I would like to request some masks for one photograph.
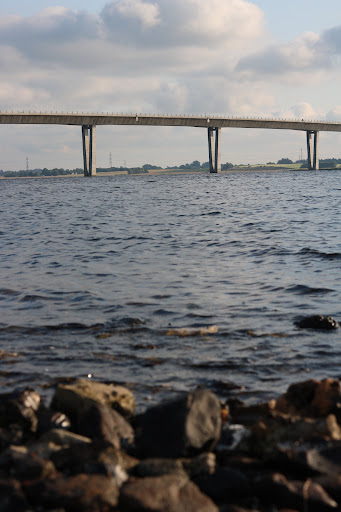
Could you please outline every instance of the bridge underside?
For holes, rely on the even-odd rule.
[[[83,155],[84,175],[86,177],[91,177],[96,175],[96,125],[82,125],[82,132]],[[208,127],[208,143],[209,163],[210,173],[221,173],[221,128],[215,127]],[[319,170],[319,131],[313,130],[309,130],[306,132],[307,142],[307,154],[308,170]]]

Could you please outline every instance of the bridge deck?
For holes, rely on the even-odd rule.
[[[162,115],[154,114],[117,114],[103,113],[99,114],[79,113],[29,113],[22,112],[16,113],[8,113],[0,112],[0,124],[38,124],[61,125],[74,125],[78,126],[91,125],[97,126],[118,125],[155,126],[180,126],[210,128],[247,128],[270,129],[292,130],[305,131],[318,131],[341,132],[341,122],[280,119],[252,118],[209,116]]]

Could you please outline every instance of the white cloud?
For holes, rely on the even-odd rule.
[[[160,23],[160,14],[158,5],[140,0],[119,0],[116,7],[118,12],[125,17],[132,18],[137,18],[141,23],[144,28],[152,27]]]

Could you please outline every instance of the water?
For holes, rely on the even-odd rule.
[[[99,177],[95,179],[63,178],[0,181],[0,260],[0,382],[4,391],[29,385],[46,394],[59,378],[77,376],[126,384],[133,390],[141,407],[177,392],[189,390],[199,385],[213,389],[222,399],[230,392],[247,401],[266,399],[284,391],[290,383],[310,378],[341,377],[341,332],[320,332],[296,329],[294,322],[297,317],[312,314],[328,314],[341,321],[341,227],[339,217],[341,202],[341,173],[337,171],[319,172],[236,173],[217,175],[135,176]],[[217,326],[218,333],[197,334],[201,328]]]

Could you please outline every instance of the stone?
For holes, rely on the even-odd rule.
[[[9,474],[19,480],[29,479],[29,480],[45,478],[53,476],[56,472],[55,468],[52,462],[39,457],[36,453],[30,453],[25,446],[11,446],[0,455],[0,466],[2,471],[5,470]]]
[[[55,509],[62,506],[66,511],[75,512],[110,512],[116,510],[119,496],[119,490],[115,480],[101,475],[90,475],[80,474],[67,478],[64,476],[59,476],[54,479],[47,479],[36,482],[29,482],[24,484],[24,489],[31,503],[36,507],[44,507],[48,509]]]
[[[79,433],[94,440],[103,440],[108,442],[118,449],[122,448],[126,448],[133,444],[134,440],[134,431],[130,424],[116,411],[101,404],[94,404],[87,408],[81,417],[78,426],[78,433]]]
[[[191,478],[200,475],[205,475],[214,473],[216,465],[216,458],[214,453],[205,453],[193,458],[183,458],[177,459],[163,458],[145,459],[141,461],[134,467],[133,472],[135,476],[141,477],[160,476],[168,474],[172,474],[187,475]]]
[[[30,508],[24,493],[19,482],[14,479],[0,479],[0,512],[28,512]]]
[[[64,413],[70,418],[72,422],[77,424],[80,418],[89,407],[96,403],[101,404],[116,410],[125,417],[129,417],[133,414],[135,406],[135,400],[133,395],[130,390],[122,386],[111,384],[106,384],[84,379],[75,379],[71,384],[58,384],[50,407],[56,411],[60,411]]]
[[[295,321],[295,325],[300,328],[310,329],[323,330],[334,330],[340,327],[338,322],[330,316],[316,315],[311,316],[307,317]]]
[[[261,477],[254,482],[254,492],[262,501],[262,502],[284,508],[299,510],[309,510],[309,512],[325,512],[335,510],[338,506],[336,502],[329,496],[321,486],[309,479],[304,482],[298,481],[288,481],[283,474],[275,473],[274,474]]]
[[[216,503],[222,503],[231,502],[239,498],[244,498],[252,495],[252,488],[247,478],[239,471],[229,468],[218,468],[212,475],[202,475],[193,479],[203,493],[207,495]]]
[[[208,452],[213,450],[219,439],[221,431],[221,406],[215,395],[210,391],[198,389],[183,397],[152,407],[137,419],[137,437],[136,442],[138,453],[146,457],[166,457],[175,458],[193,456],[206,451]]]
[[[71,428],[71,423],[68,417],[64,413],[52,411],[46,408],[40,408],[38,412],[38,421],[37,432],[39,436],[46,432],[52,429],[66,429],[66,430]]]
[[[123,452],[116,449],[108,443],[101,441],[95,441],[91,443],[83,445],[76,444],[54,453],[51,458],[57,469],[69,475],[73,475],[82,473],[91,474],[103,474],[107,476],[116,476],[118,466],[122,468],[122,472],[134,468],[139,462]]]
[[[200,492],[197,486],[186,477],[179,475],[174,474],[157,477],[153,477],[133,479],[124,484],[121,490],[119,506],[120,512],[218,512],[218,509],[211,499]]]
[[[337,475],[341,475],[341,443],[333,443],[332,445],[324,448],[317,448],[306,451],[306,455],[307,465],[314,470],[324,474]]]
[[[287,392],[278,399],[276,405],[276,410],[292,415],[314,417],[323,416],[339,411],[341,402],[341,382],[337,379],[324,379],[320,381],[312,379],[301,383],[297,383],[293,384],[288,388]]]
[[[272,417],[264,418],[251,427],[250,432],[250,436],[243,438],[239,444],[238,449],[248,452],[250,455],[258,457],[276,458],[279,451],[284,446],[286,451],[303,443],[316,440],[322,441],[341,440],[341,429],[334,415],[330,415],[325,418],[303,418],[273,413]]]
[[[52,429],[45,433],[38,439],[27,444],[30,451],[33,451],[43,458],[49,458],[52,454],[61,449],[67,447],[77,444],[83,445],[91,443],[91,439],[65,430],[59,429]]]
[[[25,431],[34,432],[36,431],[38,422],[36,414],[40,404],[40,398],[39,394],[28,388],[23,391],[8,393],[0,395],[0,427],[7,427],[13,423],[21,425]]]

